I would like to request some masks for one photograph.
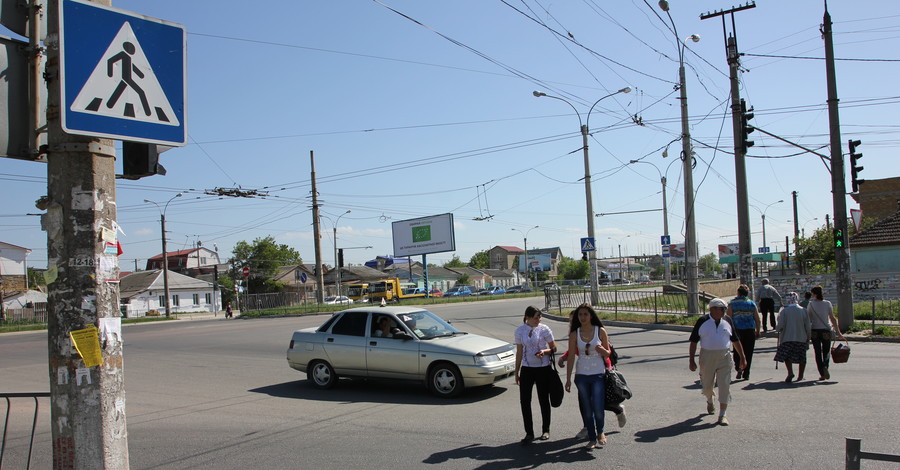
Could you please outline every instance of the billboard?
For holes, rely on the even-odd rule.
[[[733,243],[731,244],[718,244],[718,254],[719,262],[723,264],[723,258],[724,259],[735,256],[739,256],[740,254],[739,243]],[[732,261],[726,261],[729,262],[734,262]]]
[[[685,261],[686,251],[686,246],[683,242],[679,244],[672,244],[669,251],[670,255],[670,261],[675,262],[681,262]]]
[[[404,256],[455,251],[455,239],[452,214],[448,213],[426,217],[392,222],[392,233],[394,252],[394,256]]]
[[[528,272],[533,272],[544,271],[548,272],[552,270],[552,258],[550,254],[528,254],[527,259],[524,255],[519,257],[519,272],[526,272],[526,265],[528,268]]]

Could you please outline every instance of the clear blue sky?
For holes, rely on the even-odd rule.
[[[655,1],[580,2],[490,1],[351,0],[338,2],[283,1],[266,4],[228,0],[114,1],[115,7],[183,24],[188,31],[188,145],[162,154],[168,174],[118,184],[118,220],[124,231],[121,269],[130,270],[160,252],[159,210],[144,199],[164,203],[181,191],[166,211],[170,250],[186,248],[199,241],[229,259],[235,242],[269,236],[298,250],[306,262],[314,262],[310,192],[310,152],[314,150],[325,236],[322,246],[324,263],[333,264],[332,230],[337,219],[338,247],[374,247],[346,251],[346,262],[357,264],[392,251],[391,221],[452,212],[456,223],[456,252],[429,255],[428,262],[443,263],[455,254],[467,261],[475,252],[499,245],[523,246],[522,233],[530,229],[528,248],[559,246],[567,257],[579,257],[579,239],[587,234],[579,119],[565,102],[531,96],[534,89],[569,99],[583,117],[597,98],[629,85],[634,91],[602,100],[590,116],[594,212],[648,211],[595,218],[600,255],[659,253],[662,217],[659,171],[667,171],[671,241],[683,242],[684,203],[681,164],[671,164],[681,150],[676,38]],[[799,0],[788,2],[760,0],[756,8],[735,14],[739,44],[744,56],[740,92],[756,110],[755,125],[828,155],[828,122],[824,60],[758,56],[825,57],[819,28],[824,13],[823,1]],[[703,40],[689,43],[686,59],[691,132],[695,142],[696,221],[701,254],[715,252],[719,243],[737,243],[737,219],[728,75],[721,18],[700,21],[700,13],[734,6],[730,1],[671,1],[671,11],[680,39],[698,33]],[[884,1],[830,2],[834,24],[836,57],[883,60],[837,62],[842,141],[861,138],[865,178],[897,177],[898,100],[895,76],[900,66],[900,4]],[[798,220],[808,232],[823,224],[832,207],[829,172],[820,159],[757,132],[747,163],[754,251],[762,245],[760,212],[766,209],[766,238],[773,249],[783,250],[785,236],[792,234],[791,191],[799,191]],[[0,158],[3,197],[1,241],[31,248],[30,266],[46,267],[46,235],[40,231],[34,201],[46,192],[46,166]],[[265,198],[218,198],[204,191],[238,187],[268,192]],[[657,165],[631,164],[636,158]]]

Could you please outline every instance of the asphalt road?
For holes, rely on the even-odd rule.
[[[612,413],[607,415],[608,446],[588,453],[574,435],[581,427],[575,395],[567,396],[561,408],[553,410],[552,440],[521,448],[517,441],[523,436],[517,387],[511,378],[492,387],[470,391],[454,401],[429,396],[422,385],[343,381],[332,391],[317,391],[286,364],[285,351],[293,329],[321,324],[325,315],[268,319],[182,321],[124,327],[127,418],[131,469],[429,468],[492,469],[531,468],[718,468],[741,469],[780,468],[844,468],[844,437],[862,438],[862,451],[900,454],[900,344],[854,343],[850,363],[832,366],[832,381],[784,384],[785,371],[774,367],[774,338],[759,341],[750,381],[733,384],[728,427],[714,426],[714,416],[707,416],[696,375],[687,369],[687,332],[610,327],[611,339],[621,355],[620,366],[636,396],[627,402],[628,424],[620,430]],[[31,332],[0,335],[0,392],[48,391],[46,333]],[[432,309],[462,330],[510,341],[529,299],[438,305]],[[4,465],[20,469],[28,444],[20,429],[30,423],[31,403],[14,399]],[[48,407],[45,401],[39,415],[32,468],[50,468],[50,439]],[[545,319],[559,338],[565,337],[566,324]],[[897,464],[864,461],[863,469],[897,468]],[[807,377],[816,378],[813,363]]]

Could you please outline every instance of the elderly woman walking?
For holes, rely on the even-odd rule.
[[[807,351],[811,335],[811,324],[809,316],[804,308],[799,306],[799,295],[795,292],[790,292],[784,299],[787,305],[778,313],[776,329],[779,335],[779,343],[775,357],[775,361],[784,362],[788,373],[785,382],[790,383],[794,380],[793,363],[798,364],[798,370],[797,381],[803,380],[807,359]]]

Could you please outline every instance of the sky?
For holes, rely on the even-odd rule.
[[[560,247],[565,256],[580,258],[580,238],[587,236],[581,124],[588,124],[592,196],[599,257],[659,254],[663,223],[660,175],[667,175],[669,233],[673,243],[683,243],[685,213],[678,76],[678,44],[684,44],[690,131],[695,154],[696,225],[700,255],[717,252],[718,244],[737,243],[737,210],[728,71],[722,17],[700,20],[701,14],[739,5],[719,0],[670,1],[671,22],[655,1],[415,0],[276,1],[262,4],[224,0],[121,0],[114,7],[184,25],[187,31],[188,144],[161,154],[167,175],[117,183],[122,271],[144,268],[147,258],[160,253],[159,207],[166,207],[169,251],[190,248],[199,242],[228,259],[235,243],[269,236],[297,250],[305,262],[315,262],[311,204],[311,151],[313,155],[322,216],[322,260],[334,264],[334,233],[349,265],[392,253],[392,222],[452,212],[457,251],[429,254],[426,262],[440,264],[500,245],[536,248]],[[823,1],[758,1],[755,7],[733,15],[741,58],[740,94],[755,111],[755,126],[829,156],[827,89],[822,35]],[[836,66],[843,153],[850,138],[862,140],[862,179],[898,176],[893,150],[900,140],[900,97],[893,78],[900,67],[900,3],[874,1],[830,2],[836,58]],[[762,245],[762,217],[765,212],[767,245],[780,252],[793,232],[792,191],[798,191],[798,223],[808,233],[823,225],[832,208],[830,165],[816,156],[756,131],[746,163],[753,251]],[[29,266],[46,268],[47,250],[34,202],[46,193],[46,165],[1,158],[0,241],[30,248]],[[260,198],[222,197],[211,194],[223,187],[258,191]],[[532,96],[535,89],[568,101]],[[627,86],[633,91],[605,97]],[[682,42],[694,33],[702,40]],[[859,207],[847,196],[847,209]]]

